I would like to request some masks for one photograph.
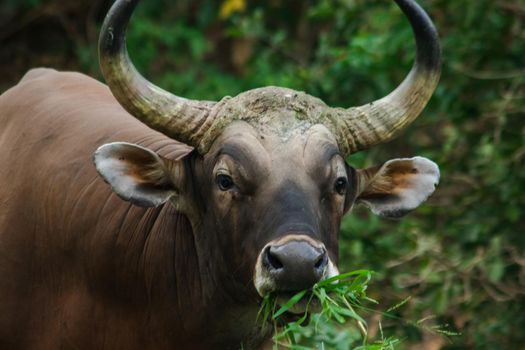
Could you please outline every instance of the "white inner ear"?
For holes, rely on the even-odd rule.
[[[169,180],[169,173],[163,160],[154,152],[146,148],[133,144],[122,142],[117,142],[104,145],[98,148],[94,155],[94,162],[97,170],[107,183],[111,185],[113,191],[123,199],[137,205],[148,207],[161,205],[170,199],[175,193],[174,188],[167,188],[166,184]]]
[[[368,207],[377,215],[388,217],[400,217],[415,209],[433,193],[439,181],[440,175],[438,166],[433,162],[428,159],[420,157],[409,158],[393,159],[385,163],[371,180],[369,186],[375,186],[375,182],[379,182],[390,185],[389,193],[380,193],[376,196],[369,196],[358,200]],[[410,173],[396,172],[396,163],[399,162],[410,162],[414,171]]]

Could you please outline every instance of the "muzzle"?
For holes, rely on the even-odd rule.
[[[262,296],[272,292],[280,294],[292,294],[301,290],[311,288],[315,283],[338,274],[337,269],[330,259],[324,244],[305,235],[301,235],[289,234],[277,240],[269,242],[262,250],[258,257],[255,268],[254,275],[254,283],[258,293]]]

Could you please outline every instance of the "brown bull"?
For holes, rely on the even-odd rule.
[[[346,155],[390,139],[418,116],[430,97],[439,77],[440,52],[436,31],[426,14],[412,0],[396,0],[414,29],[417,46],[417,59],[409,76],[389,95],[372,103],[351,109],[331,108],[318,99],[301,92],[277,87],[258,88],[217,102],[187,100],[164,91],[141,78],[129,60],[125,46],[125,28],[137,1],[116,1],[103,26],[100,43],[100,64],[109,87],[80,74],[41,69],[29,71],[19,84],[0,96],[0,349],[218,349],[257,348],[267,337],[254,322],[261,296],[271,292],[283,296],[311,286],[318,281],[337,274],[338,232],[342,216],[356,203],[362,203],[381,216],[398,217],[414,209],[432,193],[439,178],[438,166],[425,158],[395,159],[375,168],[356,170],[344,162]]]

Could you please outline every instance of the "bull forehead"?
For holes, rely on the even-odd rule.
[[[250,90],[242,93],[234,97],[227,97],[215,106],[214,114],[214,118],[218,120],[216,126],[221,128],[236,121],[243,121],[249,124],[261,132],[269,131],[283,135],[301,126],[307,129],[313,125],[323,121],[327,107],[323,101],[315,97],[302,92],[280,87],[275,87],[271,86]]]
[[[261,170],[262,175],[267,176],[276,184],[285,181],[292,180],[296,182],[317,173],[326,171],[329,166],[328,162],[333,155],[338,153],[337,144],[333,135],[325,126],[295,119],[286,119],[285,123],[277,118],[266,124],[257,123],[253,125],[245,121],[235,121],[226,128],[216,144],[219,149],[232,148],[243,154],[244,162],[249,162]]]

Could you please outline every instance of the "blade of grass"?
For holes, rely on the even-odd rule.
[[[299,302],[307,292],[307,290],[302,290],[304,291],[299,292],[296,294],[291,298],[273,315],[272,319],[275,320],[281,315],[287,311],[293,306]]]

